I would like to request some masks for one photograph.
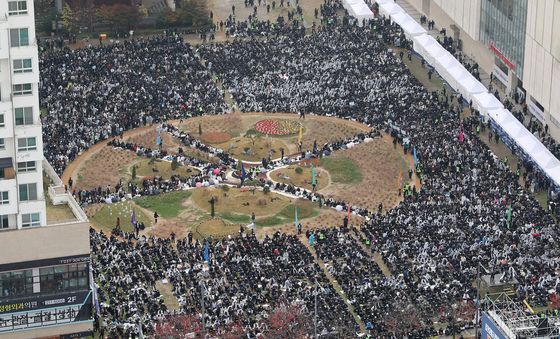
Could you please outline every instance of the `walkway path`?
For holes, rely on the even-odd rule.
[[[299,239],[308,249],[311,253],[315,261],[323,271],[326,276],[346,305],[349,311],[352,315],[359,326],[362,333],[366,333],[365,325],[361,319],[357,314],[353,306],[349,301],[341,286],[329,271],[326,267],[324,262],[319,258],[314,248],[308,244],[308,240],[305,235],[301,235]]]

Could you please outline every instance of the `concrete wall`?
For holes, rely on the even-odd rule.
[[[523,75],[524,79],[524,87],[529,95],[536,99],[544,107],[545,115],[545,122],[549,125],[552,136],[559,140],[560,136],[560,0],[529,0],[528,8],[525,55],[524,60],[525,66]]]
[[[0,264],[23,262],[51,258],[55,258],[87,254],[90,252],[89,235],[89,223],[84,222],[70,224],[39,227],[17,230],[11,230],[3,231],[0,249]]]

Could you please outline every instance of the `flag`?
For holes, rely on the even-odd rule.
[[[348,204],[347,207],[347,216],[349,220],[350,218],[350,211],[351,213],[350,208],[350,204]]]
[[[311,164],[311,169],[312,181],[312,185],[316,185],[317,184],[316,180],[316,176],[314,167],[312,163]]]
[[[298,145],[299,145],[302,139],[302,136],[303,128],[304,127],[300,126],[298,138]]]
[[[415,145],[413,148],[413,157],[414,167],[416,167],[418,161],[417,157],[417,153]]]
[[[461,122],[459,134],[459,139],[460,143],[462,143],[464,139],[463,126]]]
[[[506,213],[507,221],[508,228],[511,224],[512,218],[512,208],[511,204],[510,204]]]
[[[156,144],[157,146],[161,145],[161,129],[159,128],[157,128]]]
[[[205,244],[204,251],[203,255],[204,261],[208,262],[209,266],[211,265],[210,259],[209,256],[209,250],[208,241],[206,241]]]
[[[297,232],[298,224],[299,224],[298,217],[297,206],[295,206],[295,224],[296,230]]]
[[[135,210],[133,209],[131,213],[131,223],[134,227],[136,225]]]
[[[241,181],[243,182],[245,180],[246,176],[246,174],[243,163],[241,161]]]
[[[402,187],[403,177],[403,172],[401,168],[399,175],[397,179],[397,187],[401,188]]]
[[[314,246],[315,240],[315,236],[313,232],[310,236],[308,242],[309,240],[309,245],[312,246]]]

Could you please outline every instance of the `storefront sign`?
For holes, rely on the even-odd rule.
[[[527,105],[529,112],[530,112],[543,124],[545,124],[544,113],[533,101],[530,97],[528,101],[527,99]]]
[[[84,296],[78,296],[56,297],[56,299],[46,299],[41,302],[36,302],[36,305],[58,305],[53,307],[34,309],[24,311],[0,314],[0,333],[24,329],[55,325],[80,321],[90,321],[92,313],[91,294],[88,290]],[[22,307],[31,307],[24,303]],[[71,302],[74,304],[69,304]]]
[[[489,42],[488,46],[490,50],[494,52],[509,68],[515,71],[516,67],[508,58],[504,56],[502,52],[497,48],[496,48],[492,42]]]
[[[36,310],[46,308],[56,307],[75,304],[82,304],[85,300],[90,290],[88,290],[47,296],[40,296],[5,302],[0,302],[0,314],[21,312],[24,311]]]
[[[505,86],[508,88],[509,88],[509,79],[508,75],[503,72],[498,65],[494,65],[493,70],[493,76],[498,80]]]

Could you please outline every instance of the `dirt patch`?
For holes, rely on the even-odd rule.
[[[200,137],[199,131],[202,130],[202,135],[215,132],[226,133],[233,137],[237,136],[241,133],[242,127],[242,118],[241,114],[235,113],[230,114],[213,116],[204,116],[191,118],[179,123],[180,128],[184,130],[185,132],[197,137]]]
[[[291,165],[285,168],[275,170],[270,173],[270,178],[275,181],[286,184],[290,184],[295,186],[304,188],[308,190],[312,190],[312,176],[311,169],[312,168],[298,165]],[[328,186],[330,183],[329,173],[325,170],[321,168],[314,168],[317,182],[317,192]],[[301,168],[301,174],[296,171],[297,167]]]
[[[156,143],[157,139],[157,133],[156,126],[153,126],[143,133],[134,135],[128,138],[125,138],[128,142],[137,144],[142,146],[152,148],[150,149],[155,149],[159,147]],[[163,142],[163,149],[169,151],[175,151],[181,143],[169,134],[163,131],[159,134]]]
[[[228,141],[231,139],[231,135],[229,133],[223,132],[210,132],[206,133],[203,133],[200,139],[205,143],[223,143]]]
[[[132,152],[127,150],[118,149],[108,146],[104,146],[101,150],[94,154],[80,166],[78,173],[78,177],[73,179],[75,183],[74,188],[78,190],[80,189],[89,190],[99,187],[104,187],[108,185],[115,186],[122,179],[127,181],[128,177],[127,172],[122,170],[123,166],[130,164],[140,158]]]
[[[334,158],[341,157],[349,158],[356,163],[362,175],[362,179],[361,183],[348,185],[342,184],[333,184],[321,192],[328,197],[348,202],[353,205],[367,208],[371,210],[377,210],[378,203],[383,203],[384,209],[395,206],[399,202],[398,191],[398,183],[401,170],[406,179],[408,166],[405,160],[387,139],[378,138],[371,142],[358,145],[350,149],[337,152],[333,156]]]

